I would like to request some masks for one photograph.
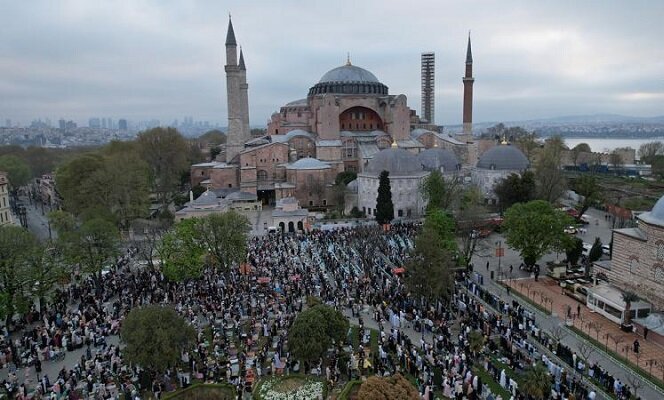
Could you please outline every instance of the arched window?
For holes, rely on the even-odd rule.
[[[268,172],[264,170],[258,170],[257,173],[257,180],[260,181],[264,181],[268,180]]]

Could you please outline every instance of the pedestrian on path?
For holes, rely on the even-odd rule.
[[[486,266],[486,270],[489,271],[489,261],[487,261]]]
[[[577,306],[577,317],[580,317],[581,315],[581,308],[579,303]]]
[[[648,327],[645,327],[644,325],[643,332],[643,336],[645,341],[647,338],[648,333],[649,331]]]
[[[510,294],[510,286],[508,285],[506,287],[508,297]]]

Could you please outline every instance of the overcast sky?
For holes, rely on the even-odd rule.
[[[436,52],[436,122],[443,125],[461,123],[462,78],[468,30],[472,30],[475,84],[474,121],[506,121],[592,113],[615,113],[638,116],[664,115],[664,1],[508,1],[419,1],[415,0],[251,1],[117,0],[26,1],[0,0],[0,118],[28,123],[32,118],[73,119],[85,123],[90,116],[136,119],[157,118],[166,123],[189,114],[198,120],[226,122],[224,46],[229,11],[232,15],[237,41],[243,48],[247,66],[251,125],[261,125],[286,102],[305,97],[309,88],[328,70],[343,64],[349,51],[353,64],[370,70],[389,88],[391,94],[406,94],[410,107],[420,112],[420,52]]]

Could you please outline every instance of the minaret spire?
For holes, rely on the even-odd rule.
[[[240,47],[239,65],[240,70],[246,70],[245,63],[243,55],[242,48]]]
[[[347,59],[346,66],[350,66],[352,65],[351,63],[350,56],[350,52],[347,52]]]
[[[225,45],[228,46],[237,46],[237,44],[233,27],[230,12],[229,15],[229,20],[227,33]]]
[[[470,31],[469,29],[468,36],[467,50],[466,57],[466,64],[472,64],[473,62],[472,54],[471,43]]]

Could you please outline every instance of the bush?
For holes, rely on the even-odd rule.
[[[176,391],[175,392],[166,394],[162,400],[234,400],[237,396],[235,387],[229,384],[223,383],[221,384],[195,384],[187,388]]]

